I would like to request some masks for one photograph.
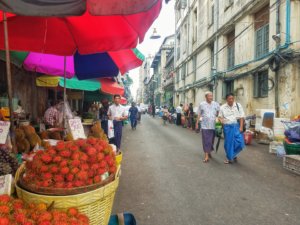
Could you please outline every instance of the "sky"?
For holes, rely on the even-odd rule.
[[[175,18],[174,5],[175,1],[171,1],[167,4],[164,3],[161,11],[159,16],[154,22],[146,34],[144,41],[139,45],[137,47],[144,55],[146,58],[149,54],[154,55],[155,55],[162,43],[165,37],[166,37],[175,33]],[[129,76],[133,79],[133,84],[131,88],[131,92],[135,100],[137,90],[139,85],[139,68],[135,68],[137,69],[132,70],[129,72]],[[158,33],[162,36],[160,37],[162,38],[154,40],[150,39],[150,37],[153,32],[153,28],[156,28]]]

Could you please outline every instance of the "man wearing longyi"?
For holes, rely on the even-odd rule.
[[[120,104],[121,96],[119,95],[114,95],[114,104],[113,104],[109,107],[108,114],[109,117],[112,121],[113,119],[114,133],[115,143],[118,152],[120,151],[122,135],[122,129],[123,125],[122,121],[126,120],[127,118],[126,111],[124,107]]]

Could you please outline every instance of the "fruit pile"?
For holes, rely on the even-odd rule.
[[[48,210],[46,205],[42,203],[38,204],[25,204],[22,200],[18,199],[14,199],[7,195],[0,195],[0,225],[89,225],[89,220],[87,216],[80,214],[76,208],[71,208],[64,212],[56,210]]]
[[[10,153],[10,150],[4,145],[0,147],[0,176],[10,174],[14,175],[16,172],[19,166],[18,163],[16,156],[14,154]]]
[[[109,176],[116,173],[116,168],[115,155],[110,145],[106,141],[92,137],[85,139],[80,139],[75,141],[63,142],[58,142],[56,146],[50,147],[44,151],[37,151],[32,161],[27,161],[25,172],[23,179],[25,183],[38,187],[47,188],[73,188],[82,187],[99,183],[104,180]]]

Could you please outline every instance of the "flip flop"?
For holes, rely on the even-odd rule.
[[[224,164],[232,164],[232,161],[228,160],[226,160],[225,159]]]
[[[208,163],[209,161],[209,159],[205,159],[204,158],[203,163]]]

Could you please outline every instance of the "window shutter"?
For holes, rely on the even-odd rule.
[[[267,54],[269,51],[269,25],[267,25],[263,27],[263,55]]]
[[[268,71],[266,71],[260,74],[260,82],[259,82],[261,86],[260,89],[260,93],[261,91],[260,97],[267,97],[268,95]]]
[[[259,90],[258,81],[258,74],[254,74],[253,77],[253,97],[255,98],[259,97],[259,95],[258,88]]]
[[[225,99],[226,97],[227,91],[227,87],[226,82],[223,82],[222,85],[222,98]]]

